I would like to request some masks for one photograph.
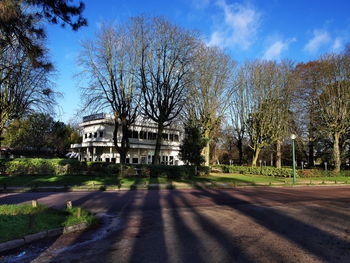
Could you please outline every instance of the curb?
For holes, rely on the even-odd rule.
[[[57,236],[62,234],[66,234],[89,228],[88,223],[84,222],[79,224],[70,226],[57,228],[44,231],[24,236],[23,238],[8,241],[0,243],[0,253],[3,252],[20,247],[21,246],[43,239],[47,237],[52,237]]]

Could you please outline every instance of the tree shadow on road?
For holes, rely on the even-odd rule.
[[[321,259],[328,262],[329,262],[335,259],[331,255],[340,255],[344,252],[344,248],[350,249],[350,243],[332,234],[307,223],[301,221],[282,213],[271,207],[262,207],[248,201],[241,200],[223,191],[202,189],[202,191],[197,194],[203,197],[210,198],[218,205],[231,208],[254,220],[255,222],[273,232],[289,240]],[[320,242],[324,242],[329,243],[329,246],[320,246]]]

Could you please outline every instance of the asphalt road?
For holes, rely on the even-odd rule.
[[[224,189],[154,190],[107,192],[32,193],[0,195],[0,203],[19,203],[36,199],[40,202],[50,206],[63,207],[66,200],[72,200],[74,205],[80,205],[95,213],[108,213],[118,219],[118,227],[95,240],[94,231],[63,236],[35,246],[43,246],[41,250],[27,258],[23,258],[17,262],[350,262],[350,187],[336,187],[254,188]],[[91,242],[81,243],[89,238]]]

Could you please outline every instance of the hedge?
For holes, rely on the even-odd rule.
[[[267,176],[288,177],[292,177],[293,175],[293,170],[290,168],[285,168],[265,167],[252,167],[244,166],[224,165],[213,165],[212,167],[221,169],[222,172],[227,173],[233,173],[248,174],[263,175]]]
[[[119,175],[122,173],[123,176],[163,177],[172,178],[188,178],[195,175],[195,166],[178,166],[137,164],[133,165],[123,165],[123,168],[118,164],[103,162],[79,162],[78,160],[70,159],[51,159],[29,158],[19,158],[12,160],[0,160],[0,174],[3,175],[14,176],[37,175],[51,175],[55,176],[68,175],[87,175],[104,176]],[[202,166],[197,168],[197,175],[208,175],[210,171],[210,167]]]
[[[304,169],[298,171],[301,177],[309,178],[310,177],[323,177],[342,176],[350,176],[350,170],[343,170],[338,173],[337,173],[333,171],[327,171],[320,169]]]
[[[30,158],[18,158],[18,159],[2,161],[0,167],[0,174],[8,175],[12,176],[13,175],[60,175],[75,174],[79,174],[83,165],[79,161],[70,159],[52,159]]]

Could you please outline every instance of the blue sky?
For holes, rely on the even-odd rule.
[[[350,43],[350,1],[346,0],[258,0],[244,1],[222,0],[197,0],[147,1],[137,0],[117,1],[109,0],[89,1],[85,0],[86,8],[83,15],[88,19],[89,26],[81,29],[77,32],[51,25],[47,27],[50,56],[54,63],[57,71],[54,78],[56,89],[63,94],[63,98],[59,99],[60,109],[57,118],[63,121],[77,121],[74,116],[80,104],[80,91],[79,86],[84,85],[83,81],[79,82],[75,75],[80,72],[76,62],[80,52],[80,41],[93,38],[103,22],[123,22],[130,17],[142,14],[147,15],[158,15],[167,17],[171,22],[183,27],[199,31],[204,41],[210,45],[217,45],[224,49],[238,62],[259,58],[280,60],[279,59],[288,58],[298,62],[306,62],[317,58],[322,54],[329,52],[338,52],[342,50],[346,43]]]

